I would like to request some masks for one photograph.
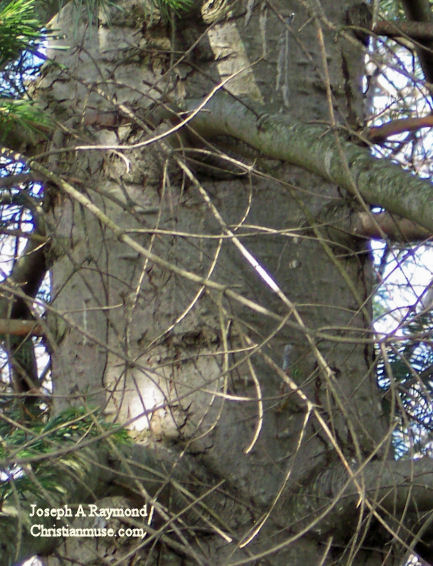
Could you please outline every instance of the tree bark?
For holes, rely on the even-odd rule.
[[[58,65],[47,65],[38,86],[38,96],[61,125],[53,136],[48,156],[30,163],[36,173],[49,180],[50,208],[47,220],[55,247],[52,294],[47,317],[53,360],[53,413],[75,404],[100,406],[110,420],[128,426],[136,445],[125,455],[96,450],[57,504],[95,502],[112,487],[156,508],[145,541],[128,540],[126,544],[85,539],[80,548],[66,539],[59,555],[89,564],[94,557],[168,564],[315,564],[400,565],[411,544],[422,552],[416,532],[429,544],[429,525],[420,526],[430,498],[431,475],[426,461],[394,462],[390,443],[394,420],[383,411],[375,377],[370,301],[373,288],[370,257],[362,239],[350,233],[351,217],[375,203],[431,229],[431,185],[369,155],[367,150],[341,139],[337,124],[354,126],[362,120],[362,99],[359,87],[363,66],[361,47],[321,25],[319,4],[276,1],[271,4],[244,2],[202,3],[201,17],[194,13],[169,25],[144,3],[125,0],[112,9],[110,22],[102,13],[96,27],[88,24],[84,15],[71,30],[72,6],[66,6],[52,25],[64,34],[51,51]],[[340,27],[351,2],[321,2],[327,20]],[[25,534],[22,558],[43,548]],[[178,108],[184,109],[187,126],[179,128]],[[190,101],[207,101],[194,116]],[[77,446],[76,457],[86,459],[89,452]],[[28,502],[23,502],[17,517],[28,514]],[[159,106],[170,120],[158,123]],[[1,532],[4,552],[14,553]],[[51,556],[49,565],[62,562]]]

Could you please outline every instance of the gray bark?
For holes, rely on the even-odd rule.
[[[331,132],[329,126],[319,126],[293,122],[286,116],[270,116],[265,114],[263,109],[253,112],[246,106],[227,96],[222,97],[215,95],[205,106],[202,112],[190,122],[191,127],[207,139],[220,135],[227,135],[243,141],[258,150],[261,154],[274,159],[279,159],[300,167],[340,186],[357,198],[418,223],[433,232],[433,188],[430,181],[418,179],[397,165],[384,159],[374,158],[367,149],[345,141],[338,132]],[[196,106],[191,103],[191,112]]]
[[[306,10],[303,3],[274,1],[271,5],[238,1],[211,17],[210,4],[203,18],[178,19],[174,31],[141,3],[124,0],[110,24],[102,16],[97,29],[82,23],[72,30],[70,6],[52,24],[66,34],[58,43],[72,48],[52,52],[60,66],[47,66],[38,85],[39,98],[61,123],[43,163],[32,161],[33,170],[50,180],[52,203],[48,222],[57,246],[49,318],[53,352],[54,412],[74,404],[99,404],[109,419],[129,426],[136,445],[127,453],[106,461],[95,449],[93,464],[58,502],[91,502],[113,484],[156,507],[147,539],[119,544],[86,540],[81,549],[67,540],[59,551],[67,560],[108,560],[110,556],[156,564],[306,564],[400,565],[428,510],[432,479],[426,462],[394,462],[390,445],[393,422],[383,413],[375,381],[370,328],[371,267],[368,252],[361,240],[346,230],[352,214],[362,209],[358,198],[342,197],[338,185],[367,199],[417,216],[416,220],[431,228],[431,221],[408,193],[408,175],[369,157],[366,151],[341,140],[311,121],[333,123],[326,96],[332,94],[337,120],[355,125],[360,117],[362,54],[358,46],[324,27],[325,59],[318,40],[317,8]],[[175,143],[163,137],[178,120],[156,125],[156,105],[185,109],[187,102],[208,95],[222,80],[228,94],[217,96],[192,121]],[[197,134],[227,134],[259,150],[238,168],[214,172],[226,162],[217,149],[231,144],[232,160],[244,159],[244,148],[223,138],[200,140]],[[328,20],[339,26],[350,3],[322,2]],[[431,197],[431,186],[410,178],[410,185]],[[271,118],[254,114],[250,104],[265,106]],[[99,480],[93,473],[107,462],[111,470]],[[93,496],[83,489],[92,478],[99,483]],[[27,537],[25,554],[39,550]],[[106,120],[109,113],[120,113],[119,122]],[[168,456],[159,459],[154,440]],[[294,10],[296,26],[284,19]],[[324,79],[323,59],[332,84]],[[51,557],[47,564],[60,564],[62,559]],[[257,264],[273,277],[271,284]],[[421,536],[431,540],[427,526]]]

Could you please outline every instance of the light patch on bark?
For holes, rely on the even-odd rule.
[[[235,75],[226,86],[230,91],[238,95],[246,95],[260,103],[264,103],[260,87],[256,81],[254,66],[255,61],[250,58],[238,29],[238,26],[233,22],[227,22],[222,29],[217,26],[209,30],[207,37],[215,59],[220,78],[223,80]],[[233,49],[235,45],[236,57]]]

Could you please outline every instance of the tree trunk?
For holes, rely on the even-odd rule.
[[[393,474],[390,427],[382,411],[376,381],[371,329],[372,271],[368,245],[347,230],[352,213],[365,209],[364,200],[301,168],[256,152],[248,145],[219,134],[205,140],[191,124],[177,128],[190,114],[175,111],[221,90],[233,102],[299,121],[355,128],[363,121],[360,85],[363,69],[362,44],[341,32],[347,8],[355,2],[322,1],[323,13],[316,2],[204,2],[201,9],[166,22],[144,1],[121,0],[91,22],[67,5],[52,24],[59,36],[49,53],[59,65],[46,65],[37,93],[59,123],[44,164],[86,197],[80,200],[50,184],[51,212],[46,224],[53,237],[52,301],[49,316],[53,356],[54,411],[73,405],[102,406],[108,419],[129,426],[136,443],[151,449],[155,441],[171,454],[164,469],[168,483],[184,465],[208,482],[182,487],[198,498],[194,505],[173,479],[170,497],[148,496],[156,511],[147,538],[117,545],[112,541],[85,540],[76,545],[68,539],[59,554],[89,565],[96,555],[122,557],[122,564],[321,564],[402,565],[408,531],[398,525],[402,512],[408,528],[414,527],[420,507],[405,509],[405,494],[392,499],[384,487],[405,483]],[[94,214],[93,204],[114,223],[114,228]],[[268,118],[257,115],[258,130]],[[52,557],[49,566],[62,561]]]

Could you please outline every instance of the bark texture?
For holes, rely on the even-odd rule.
[[[362,45],[335,35],[351,2],[310,2],[204,2],[201,10],[167,23],[145,1],[121,0],[91,26],[84,15],[77,19],[67,5],[52,24],[60,35],[50,54],[57,63],[46,66],[38,87],[39,97],[59,122],[43,166],[56,171],[50,187],[51,211],[46,223],[54,239],[53,298],[48,322],[52,339],[55,412],[73,404],[101,405],[110,420],[128,425],[139,449],[152,452],[155,440],[170,454],[166,461],[135,462],[132,449],[128,468],[119,467],[118,483],[138,481],[137,494],[155,508],[147,539],[117,545],[111,542],[98,552],[97,541],[85,541],[85,550],[67,541],[59,555],[86,564],[110,554],[123,563],[177,564],[354,564],[371,566],[400,564],[427,507],[418,505],[433,482],[426,467],[426,486],[410,491],[416,472],[405,462],[400,475],[390,450],[391,424],[384,415],[376,385],[370,325],[372,282],[368,247],[348,230],[352,213],[365,209],[364,190],[373,190],[369,159],[363,149],[347,145],[333,132],[327,134],[316,122],[353,127],[361,122]],[[191,99],[205,101],[210,100],[185,127],[178,128]],[[374,176],[388,202],[394,198],[397,181],[387,184],[377,165]],[[149,489],[153,481],[140,475],[150,465],[168,492]],[[298,152],[296,161],[270,148],[278,139]],[[279,130],[277,116],[295,123],[288,138]],[[411,204],[402,187],[398,195],[404,209]],[[345,168],[362,162],[354,178]],[[415,219],[430,229],[430,220],[414,213]],[[256,112],[259,104],[274,118]],[[49,566],[62,561],[52,557]]]

